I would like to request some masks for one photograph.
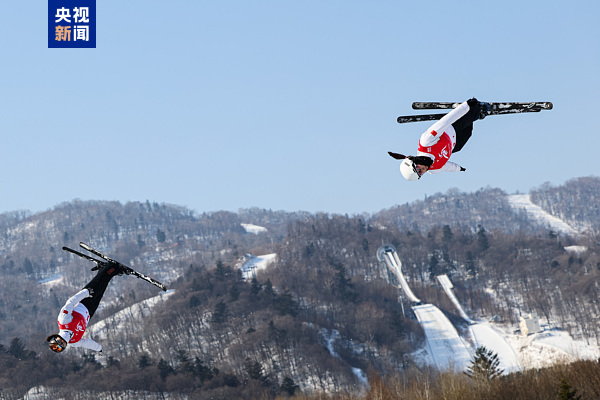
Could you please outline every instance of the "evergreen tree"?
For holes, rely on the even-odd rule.
[[[579,400],[582,398],[581,395],[577,395],[577,390],[573,389],[571,391],[572,387],[563,376],[559,384],[559,389],[557,395],[557,400]]]
[[[198,377],[202,382],[212,379],[215,374],[218,374],[218,370],[209,368],[210,367],[205,366],[203,362],[200,358],[196,356],[195,359],[194,371],[194,375]]]
[[[223,263],[220,259],[217,263],[216,268],[214,272],[215,278],[219,281],[224,281],[230,276],[232,272],[231,268]]]
[[[290,292],[286,289],[280,296],[276,296],[273,303],[274,307],[279,313],[280,315],[284,315],[288,314],[292,316],[296,316],[298,312],[298,306],[296,302],[293,298]]]
[[[478,237],[477,241],[480,251],[485,252],[489,247],[489,238],[488,240],[484,227],[480,225],[477,233]]]
[[[158,370],[162,380],[166,380],[167,377],[175,372],[173,368],[168,363],[168,362],[161,358],[158,364],[157,365]]]
[[[253,362],[248,357],[244,365],[244,369],[248,375],[249,379],[258,380],[264,382],[266,381],[266,377],[264,375],[264,371],[262,365],[257,361]]]
[[[466,254],[466,269],[469,277],[474,279],[477,275],[477,270],[476,261],[472,253],[473,252],[468,251]]]
[[[164,243],[166,240],[166,233],[159,229],[157,229],[156,236],[158,242],[160,243]]]
[[[448,225],[444,225],[443,228],[443,234],[442,239],[443,243],[447,243],[446,244],[452,240],[453,234],[450,226]]]
[[[470,366],[467,368],[466,375],[478,381],[489,381],[500,376],[505,371],[499,368],[500,361],[497,354],[483,346],[477,348]]]
[[[356,302],[358,295],[355,290],[350,278],[347,277],[347,272],[345,267],[340,263],[332,259],[331,258],[330,264],[337,270],[333,290],[334,295],[343,301],[348,302]]]
[[[192,295],[189,301],[189,307],[192,308],[198,307],[201,303],[201,301],[196,295]]]
[[[147,354],[142,354],[139,359],[138,362],[138,367],[143,370],[144,369],[152,365],[152,362],[150,358]]]
[[[430,280],[434,281],[435,280],[435,276],[440,275],[440,272],[439,261],[436,255],[432,255],[430,259],[429,268],[429,276]]]
[[[230,288],[229,293],[231,303],[237,300],[238,300],[240,294],[240,290],[237,285],[233,284]]]
[[[36,354],[35,352],[27,350],[25,348],[24,342],[16,337],[11,340],[9,347],[6,351],[9,354],[20,360],[32,359],[35,358]]]
[[[282,392],[286,393],[290,396],[293,396],[295,392],[299,387],[291,378],[287,377],[286,376],[283,380],[280,388]]]
[[[212,316],[212,322],[217,323],[222,323],[226,321],[227,315],[227,305],[222,301],[220,301],[215,307],[215,309]]]
[[[263,289],[262,288],[256,277],[253,277],[251,281],[251,287],[250,292],[254,298],[255,297],[258,296],[259,292]]]

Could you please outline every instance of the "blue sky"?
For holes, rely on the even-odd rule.
[[[374,212],[455,188],[468,193],[490,185],[511,193],[526,192],[548,181],[557,186],[574,177],[598,175],[597,149],[600,145],[597,118],[600,107],[600,2],[592,0],[567,3],[560,1],[413,1],[136,1],[97,0],[97,49],[48,49],[47,44],[47,1],[4,3],[0,28],[0,127],[3,155],[0,159],[0,212],[19,210],[43,211],[72,199],[164,202],[185,206],[199,212],[256,207],[276,210],[345,213]],[[398,125],[395,117],[412,113],[412,101],[463,101],[473,96],[486,101],[553,101],[555,110],[533,114],[490,117],[476,123],[473,139],[451,160],[467,168],[467,172],[429,175],[418,182],[405,182],[388,150],[414,155],[420,134],[430,125],[426,122]]]

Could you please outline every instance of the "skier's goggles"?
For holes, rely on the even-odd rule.
[[[423,174],[421,173],[417,167],[417,165],[413,160],[412,165],[413,171],[418,175],[419,179],[421,178]]]
[[[66,343],[63,339],[55,337],[56,338],[51,339],[49,343],[49,346],[52,351],[59,353],[65,350],[66,348]]]

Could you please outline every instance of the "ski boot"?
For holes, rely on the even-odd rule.
[[[480,102],[479,105],[480,106],[479,113],[479,119],[482,120],[486,117],[491,110],[491,106],[490,103],[486,102]]]

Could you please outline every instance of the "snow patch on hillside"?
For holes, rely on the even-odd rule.
[[[548,226],[553,230],[566,235],[576,236],[579,232],[560,219],[548,213],[538,206],[532,203],[529,194],[520,194],[516,195],[509,195],[507,199],[512,208],[516,210],[524,210],[531,219],[542,225]]]
[[[571,362],[582,359],[585,360],[595,360],[600,358],[600,348],[596,345],[586,343],[584,340],[574,340],[568,332],[557,329],[551,329],[527,336],[512,334],[504,331],[504,335],[507,340],[518,353],[523,367],[525,369],[549,367],[554,364],[559,363]]]
[[[272,253],[260,256],[248,255],[249,258],[244,263],[241,267],[242,273],[244,279],[251,279],[255,275],[257,270],[265,269],[265,268],[276,260],[276,253]]]
[[[94,340],[99,341],[106,339],[112,334],[121,330],[128,326],[136,326],[136,322],[151,315],[153,309],[158,303],[167,300],[175,291],[169,290],[156,296],[135,304],[120,311],[90,326],[87,330]]]
[[[49,288],[53,287],[64,281],[64,275],[60,274],[56,274],[51,276],[44,279],[38,281],[38,284],[43,285]]]
[[[247,233],[257,234],[269,231],[266,228],[252,224],[248,224],[242,223],[241,226],[245,229]]]
[[[574,245],[572,246],[565,246],[564,249],[569,252],[575,253],[575,254],[579,255],[584,252],[587,251],[587,247],[583,246]]]

